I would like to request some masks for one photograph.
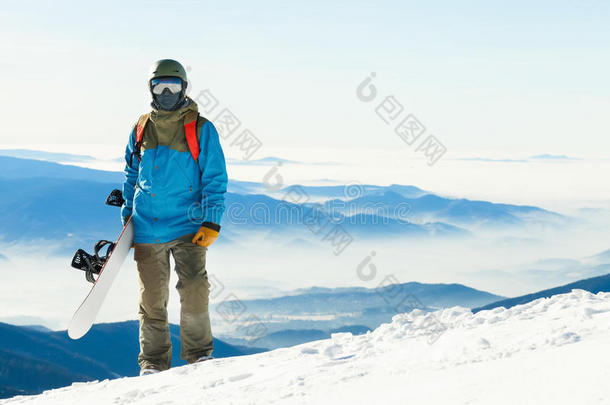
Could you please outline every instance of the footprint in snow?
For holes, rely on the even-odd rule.
[[[243,373],[245,374],[241,374],[233,376],[228,378],[230,380],[228,381],[234,382],[246,379],[252,376],[252,373]]]
[[[490,342],[486,339],[481,337],[482,338],[479,338],[478,344],[479,348],[483,349],[487,349],[491,347],[491,346]]]
[[[332,359],[336,358],[341,355],[343,351],[342,346],[338,345],[331,345],[324,350],[324,355]]]

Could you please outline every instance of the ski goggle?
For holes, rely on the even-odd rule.
[[[182,80],[177,77],[166,77],[162,78],[156,78],[151,80],[151,89],[154,94],[158,95],[162,94],[165,89],[168,89],[171,93],[176,94],[182,91]]]

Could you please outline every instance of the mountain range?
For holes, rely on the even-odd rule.
[[[388,186],[360,185],[355,192],[347,186],[310,186],[290,185],[278,191],[267,191],[263,184],[230,180],[226,196],[227,210],[222,223],[224,237],[218,242],[231,244],[243,232],[263,232],[266,239],[279,238],[283,244],[299,239],[312,241],[316,240],[303,222],[314,213],[319,221],[332,221],[360,238],[433,237],[458,237],[468,236],[481,227],[542,225],[555,226],[566,221],[566,217],[540,208],[442,197],[410,185],[392,185]],[[109,239],[120,230],[119,212],[116,208],[104,206],[103,202],[110,190],[122,187],[123,174],[55,163],[48,161],[0,156],[0,190],[4,191],[0,206],[0,240],[7,242],[32,241],[53,241],[64,254],[77,248],[91,246],[97,239]],[[311,197],[306,201],[293,203],[282,199],[297,188]]]
[[[516,297],[500,300],[472,309],[473,314],[483,310],[488,310],[500,307],[508,309],[516,305],[522,305],[541,298],[549,298],[555,295],[560,294],[568,293],[575,289],[585,290],[595,294],[599,292],[610,292],[610,274],[606,274],[601,276],[593,277],[581,280],[560,286]]]
[[[4,323],[0,323],[0,385],[0,397],[7,397],[19,394],[36,394],[48,389],[69,385],[73,383],[138,375],[137,355],[139,351],[138,332],[138,321],[128,321],[118,323],[96,324],[85,337],[75,341],[70,339],[65,331],[54,332],[38,327],[16,326]],[[238,347],[226,343],[215,338],[214,345],[214,356],[218,358],[243,355],[261,352],[262,349]],[[170,324],[173,358],[173,365],[177,366],[186,364],[180,357],[179,326]]]
[[[432,284],[415,282],[384,284],[376,288],[352,287],[333,288],[315,287],[297,290],[288,295],[272,298],[242,300],[240,304],[247,308],[249,313],[259,318],[265,326],[265,334],[261,336],[260,332],[255,336],[249,335],[247,330],[237,328],[229,329],[230,334],[221,332],[218,336],[232,344],[261,346],[269,349],[302,343],[304,335],[314,338],[328,337],[336,330],[344,329],[356,334],[363,333],[391,320],[397,314],[417,309],[427,311],[455,306],[471,308],[483,305],[503,299],[503,297],[459,284]],[[220,330],[225,330],[222,317],[217,315],[218,303],[210,311],[214,323]],[[230,301],[221,305],[229,305]]]

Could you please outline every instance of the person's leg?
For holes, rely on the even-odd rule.
[[[137,360],[141,369],[152,368],[160,370],[168,370],[171,365],[171,343],[167,312],[167,304],[169,296],[169,278],[170,274],[169,261],[169,254],[170,248],[169,244],[135,244],[134,251],[134,257],[137,263],[140,288],[140,306],[139,310],[140,320],[139,336],[140,344],[140,352]]]
[[[210,286],[205,266],[206,252],[207,248],[191,243],[192,235],[187,235],[178,239],[176,245],[172,247],[172,253],[176,264],[175,268],[179,279],[176,287],[180,294],[181,310],[180,330],[181,344],[181,358],[190,364],[196,361],[201,357],[211,355],[213,348],[213,343],[208,308]]]

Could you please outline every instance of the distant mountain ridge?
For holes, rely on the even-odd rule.
[[[458,299],[461,306],[474,306],[478,302],[501,297],[497,295],[455,283],[430,283],[408,282],[399,284],[394,284],[378,288],[352,287],[341,287],[337,288],[315,287],[295,290],[296,293],[274,298],[245,300],[250,310],[256,310],[256,308],[280,308],[285,311],[293,306],[300,307],[302,303],[308,302],[307,308],[312,312],[327,309],[327,298],[341,296],[340,301],[336,297],[332,304],[335,309],[340,310],[341,306],[337,307],[336,304],[345,305],[353,309],[365,308],[369,303],[363,298],[369,298],[374,302],[380,304],[385,302],[384,295],[385,289],[392,289],[395,293],[399,291],[403,294],[411,294],[418,297],[426,305],[430,307],[451,307]],[[353,304],[358,305],[353,308]]]
[[[67,153],[62,153],[43,151],[24,149],[0,149],[0,156],[6,156],[25,159],[32,159],[49,161],[58,163],[63,162],[90,162],[96,160],[92,156],[71,154]]]
[[[343,227],[346,232],[359,238],[432,237],[436,238],[472,236],[478,226],[553,225],[565,222],[561,215],[535,207],[446,198],[435,195],[414,186],[393,184],[389,186],[363,185],[287,186],[278,191],[267,190],[262,183],[230,180],[226,199],[227,209],[222,223],[224,236],[218,243],[232,243],[240,238],[240,232],[264,231],[264,239],[285,246],[298,239],[315,243],[319,242],[304,223],[304,219],[315,212],[320,221],[330,221]],[[96,240],[111,238],[120,230],[119,210],[104,206],[103,202],[111,189],[122,188],[124,176],[122,172],[110,172],[54,163],[47,161],[0,156],[0,189],[7,190],[0,202],[0,240],[8,242],[37,240],[44,244],[47,239],[64,254],[78,248],[89,248]],[[303,191],[312,199],[297,203],[290,202],[289,194],[296,191]],[[283,216],[288,210],[292,218]],[[337,205],[345,207],[336,209]]]
[[[385,284],[377,288],[351,287],[332,288],[314,287],[307,289],[301,289],[280,297],[242,300],[241,304],[248,308],[248,312],[259,317],[266,326],[267,331],[260,341],[256,340],[254,344],[266,347],[264,343],[266,338],[273,342],[275,338],[273,334],[278,331],[285,334],[290,330],[299,330],[309,333],[314,329],[319,337],[331,330],[357,325],[373,329],[383,323],[391,321],[394,315],[415,309],[428,310],[458,306],[472,308],[503,299],[504,297],[458,284],[408,282],[400,284]],[[247,344],[248,335],[237,330],[230,334],[219,334],[220,337],[229,341]],[[222,318],[213,318],[214,322],[222,322]],[[214,304],[210,313],[215,316]],[[289,335],[284,335],[283,339],[288,340]],[[297,338],[293,343],[300,343]],[[246,340],[229,340],[233,338]]]
[[[278,348],[288,347],[317,340],[330,338],[335,333],[350,333],[354,335],[361,335],[374,329],[363,325],[348,325],[330,330],[310,329],[289,329],[272,332],[255,341],[255,345],[271,350]],[[224,338],[229,344],[246,345],[246,341],[240,339],[230,338]]]
[[[121,172],[114,172],[85,168],[77,166],[61,164],[43,160],[16,158],[17,157],[0,156],[0,178],[9,179],[44,178],[63,179],[67,179],[106,183],[122,184],[125,175]]]
[[[575,289],[580,289],[588,291],[594,294],[601,292],[610,292],[610,274],[594,277],[581,280],[557,287],[547,289],[533,293],[524,295],[517,297],[500,300],[472,309],[473,314],[474,313],[484,310],[488,310],[499,307],[510,308],[516,305],[524,304],[540,298],[548,298],[554,295],[568,293]]]
[[[442,197],[432,194],[425,194],[412,197],[407,197],[393,190],[388,190],[380,194],[374,194],[366,195],[347,201],[337,199],[327,201],[324,205],[326,209],[344,214],[348,213],[375,212],[399,213],[401,207],[408,207],[409,211],[404,214],[406,218],[428,221],[440,221],[450,224],[465,226],[490,226],[523,225],[534,220],[542,222],[562,221],[564,216],[537,207],[522,205],[501,204],[482,201],[463,199],[453,199]]]
[[[608,249],[604,251],[587,258],[593,261],[595,263],[610,263],[610,249]]]

